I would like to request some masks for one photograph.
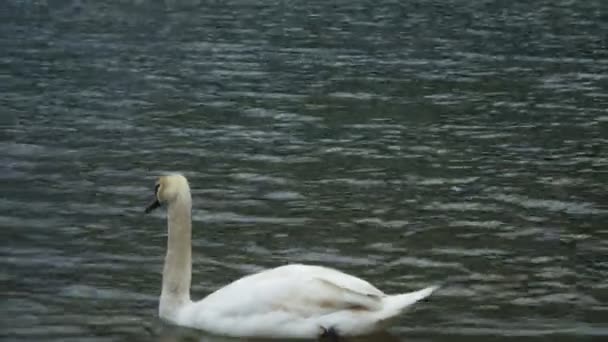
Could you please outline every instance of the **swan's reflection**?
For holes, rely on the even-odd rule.
[[[158,342],[256,342],[299,341],[303,340],[287,340],[267,339],[233,338],[210,335],[197,330],[174,326],[171,326],[167,324],[162,324],[157,339]],[[341,341],[348,342],[399,342],[401,340],[387,332],[382,332],[376,334],[364,337],[350,338],[341,339]]]

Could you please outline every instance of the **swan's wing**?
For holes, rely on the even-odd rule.
[[[314,278],[324,280],[344,289],[364,295],[374,297],[383,297],[385,294],[365,280],[347,274],[330,268],[317,266],[295,265],[285,266],[292,268],[297,271],[298,267],[307,270],[306,272],[310,273]]]
[[[314,278],[311,282],[316,284],[307,285],[315,290],[312,295],[308,294],[302,298],[320,306],[320,309],[324,309],[329,312],[345,310],[378,310],[381,306],[380,297],[372,293],[367,292],[361,292],[351,286],[345,287],[334,281],[336,279],[320,278]]]
[[[278,311],[297,316],[306,317],[323,315],[344,310],[379,310],[382,306],[382,299],[385,295],[379,290],[367,282],[363,280],[332,269],[317,266],[295,265],[289,265],[266,271],[242,278],[215,292],[199,303],[203,306],[212,307],[216,312],[228,315],[264,315]]]

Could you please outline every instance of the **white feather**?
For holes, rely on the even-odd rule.
[[[190,194],[187,182],[183,176],[161,177],[158,193],[158,200],[169,204],[169,243],[163,278],[163,288],[159,310],[161,318],[179,325],[201,329],[215,334],[239,337],[316,338],[326,329],[333,329],[341,336],[365,335],[383,329],[407,307],[431,295],[438,287],[430,287],[414,292],[396,295],[387,295],[366,281],[330,268],[297,264],[278,267],[241,278],[211,294],[199,302],[192,302],[189,297],[190,277],[190,217],[182,217],[190,214]]]

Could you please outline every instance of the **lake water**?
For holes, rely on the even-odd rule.
[[[221,341],[225,340],[162,324],[156,317],[166,234],[163,211],[145,217],[143,209],[153,194],[155,176],[168,171],[181,171],[190,178],[194,198],[193,265],[193,298],[200,298],[234,279],[264,268],[295,262],[329,265],[362,277],[389,293],[406,291],[442,282],[446,285],[430,299],[404,314],[388,336],[372,341],[586,341],[608,337],[608,8],[605,1],[484,1],[462,0],[428,1],[247,1],[145,1],[61,1],[7,0],[0,10],[0,137],[0,339],[10,341]]]

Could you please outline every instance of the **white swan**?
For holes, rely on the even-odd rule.
[[[190,300],[191,270],[191,195],[187,179],[181,175],[161,176],[156,184],[154,202],[145,209],[147,213],[165,203],[168,208],[168,246],[164,266],[159,309],[159,315],[162,319],[178,325],[205,330],[210,333],[235,337],[289,338],[315,338],[326,335],[330,337],[364,335],[383,329],[407,307],[431,294],[437,287],[433,286],[414,292],[396,295],[387,295],[366,281],[330,268],[295,264],[283,266],[246,276],[216,291],[200,301],[194,302]]]

